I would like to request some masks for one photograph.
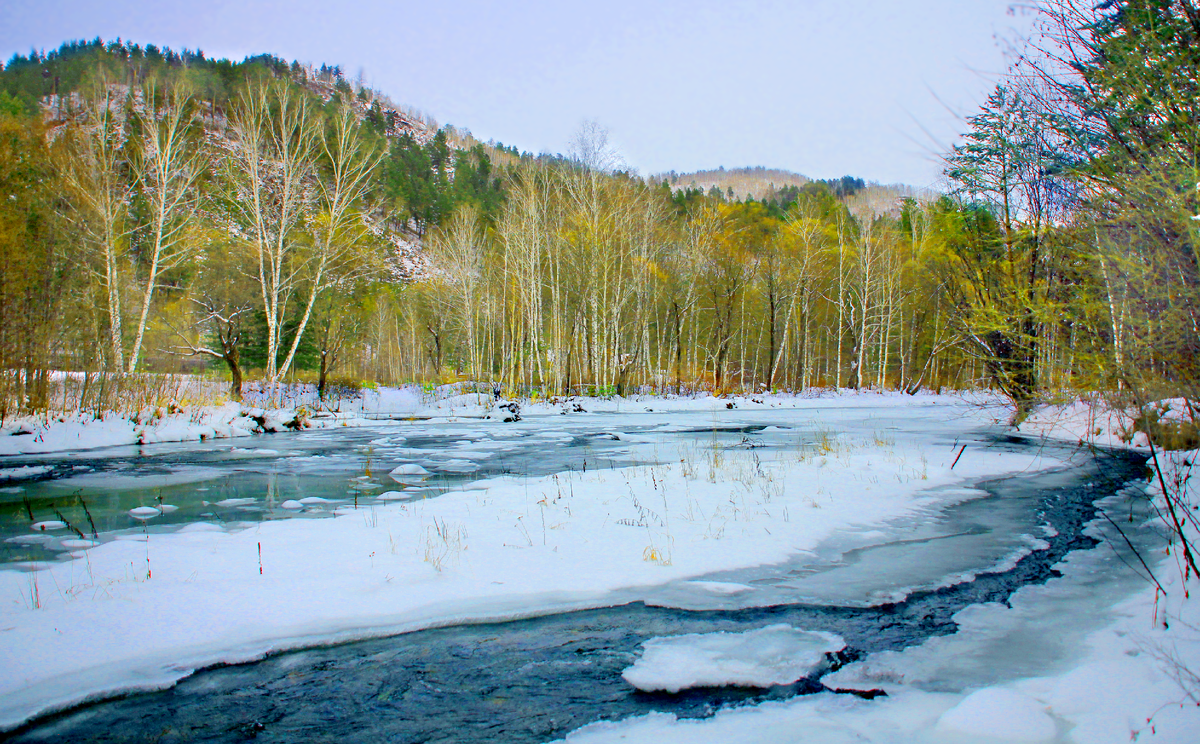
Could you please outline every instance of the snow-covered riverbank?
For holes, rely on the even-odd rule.
[[[1166,551],[1145,532],[1162,530],[1165,513],[1161,487],[1153,482],[1103,500],[1101,508],[1114,515],[1135,513],[1130,505],[1149,493],[1159,514],[1118,525],[1098,516],[1087,531],[1102,541],[1096,549],[1073,552],[1058,567],[1063,577],[1019,590],[1009,605],[975,605],[955,615],[960,631],[899,652],[877,654],[822,679],[830,689],[882,690],[887,694],[867,701],[853,695],[826,693],[720,712],[706,720],[679,720],[667,713],[590,725],[567,737],[568,744],[605,744],[618,741],[701,744],[708,742],[772,743],[787,741],[833,743],[1070,742],[1081,744],[1115,744],[1133,741],[1190,744],[1200,736],[1200,604],[1190,598],[1182,551]],[[1147,442],[1127,414],[1101,405],[1075,404],[1040,408],[1019,430],[1048,439],[1147,451]],[[1190,481],[1200,451],[1158,453],[1159,465],[1193,515],[1200,509],[1200,484]],[[1137,542],[1139,527],[1146,528],[1138,547],[1145,564],[1130,550],[1119,567],[1110,555],[1130,537]],[[1200,534],[1193,520],[1186,526],[1194,544]],[[1179,406],[1161,405],[1163,412],[1179,414]]]
[[[513,436],[537,437],[549,451],[575,435],[569,425],[584,421],[618,439],[643,466],[567,472],[540,478],[489,477],[431,499],[340,509],[336,519],[268,521],[240,527],[198,523],[170,533],[128,534],[37,570],[0,570],[0,667],[0,725],[10,728],[31,716],[120,690],[164,687],[204,665],[252,659],[274,650],[478,619],[516,617],[608,603],[614,596],[674,582],[701,597],[739,591],[735,585],[687,580],[717,571],[775,563],[814,548],[833,535],[868,535],[896,519],[918,523],[949,505],[982,495],[966,486],[982,477],[1062,467],[1059,457],[956,444],[1004,417],[999,407],[949,397],[874,395],[797,398],[578,401],[583,412],[557,404],[525,405],[520,422],[456,417],[486,414],[495,404],[477,396],[401,408],[402,394],[375,408],[436,418],[384,425],[373,445],[375,463],[398,498],[423,479],[428,462],[411,445],[434,426],[457,427],[462,440],[449,464],[496,456]],[[890,699],[859,703],[822,696],[721,714],[711,721],[679,723],[660,717],[584,729],[575,738],[715,740],[789,740],[781,732],[822,720],[831,740],[852,730],[904,731],[977,741],[975,732],[951,725],[978,704],[1013,721],[1023,709],[1035,730],[1046,715],[1059,728],[1089,724],[1086,711],[1075,719],[1020,684],[970,699],[971,689],[944,690],[920,682],[889,687]],[[761,421],[774,422],[741,443],[679,433]],[[1153,624],[1139,594],[1121,606],[1129,623]],[[1037,545],[1032,531],[995,558],[1010,561]],[[861,680],[882,688],[890,671],[870,667]],[[1165,702],[1161,672],[1145,698]],[[1141,716],[1141,701],[1125,695],[1123,711]],[[380,425],[359,417],[327,420],[332,424]],[[1130,657],[1146,675],[1157,669],[1143,657]],[[1081,668],[1111,659],[1079,656]],[[980,621],[977,631],[986,636],[997,624]],[[1071,700],[1069,689],[1059,684],[1056,700]],[[914,735],[867,740],[920,740]],[[1096,654],[1117,648],[1100,642]]]

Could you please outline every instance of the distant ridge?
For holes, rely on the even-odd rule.
[[[722,168],[683,173],[672,171],[652,176],[650,181],[669,184],[673,190],[699,189],[707,193],[715,187],[726,199],[743,200],[748,198],[773,200],[781,190],[793,187],[799,188],[818,180],[784,169],[753,166],[726,169]],[[902,201],[907,198],[927,200],[937,197],[937,191],[904,184],[881,184],[870,180],[864,184],[859,180],[859,186],[843,200],[852,211],[898,215]],[[840,180],[858,180],[847,177]]]
[[[789,186],[802,186],[812,181],[809,177],[788,170],[755,166],[728,169],[722,168],[680,174],[673,171],[655,176],[654,180],[667,182],[675,189],[698,188],[706,192],[714,186],[726,194],[731,187],[735,199],[743,199],[749,196],[759,200],[773,191]]]

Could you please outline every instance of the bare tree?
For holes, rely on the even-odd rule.
[[[608,129],[593,120],[585,120],[571,140],[569,153],[573,161],[585,169],[602,173],[609,173],[622,167],[625,163],[617,150],[610,143]]]
[[[136,370],[153,297],[161,275],[185,262],[194,253],[194,242],[188,239],[188,231],[200,203],[198,184],[207,167],[207,156],[198,141],[201,131],[195,120],[195,104],[189,92],[178,85],[162,91],[152,84],[142,90],[143,105],[134,118],[137,136],[130,161],[137,188],[148,203],[150,237],[145,259],[148,263],[141,291],[141,306],[127,368],[128,373]]]
[[[107,321],[107,365],[114,370],[124,370],[122,292],[124,277],[123,264],[132,228],[129,213],[131,187],[123,172],[126,159],[127,124],[124,113],[124,94],[102,77],[86,93],[84,113],[67,127],[63,176],[74,202],[77,221],[101,266],[92,269],[103,291]]]
[[[319,295],[328,288],[336,275],[349,268],[356,258],[355,249],[361,246],[367,230],[361,211],[365,194],[372,185],[372,176],[385,154],[382,148],[370,148],[360,135],[358,118],[350,102],[340,101],[329,130],[319,139],[328,173],[319,173],[316,179],[318,198],[312,224],[314,251],[308,260],[308,294],[303,313],[286,358],[279,368],[279,375],[286,374],[291,365]]]
[[[230,132],[233,144],[231,155],[224,160],[230,189],[227,202],[240,232],[248,242],[255,268],[267,330],[266,378],[273,385],[285,369],[278,364],[282,328],[288,304],[304,266],[302,224],[312,200],[310,181],[315,168],[317,130],[307,97],[288,86],[283,80],[252,83],[240,96],[230,118]]]
[[[444,228],[437,229],[432,235],[429,248],[434,267],[438,274],[438,282],[446,288],[443,310],[457,325],[460,337],[465,339],[468,373],[477,380],[482,372],[482,351],[476,331],[483,297],[482,284],[484,280],[486,258],[483,232],[477,211],[468,205],[459,208]]]
[[[243,330],[243,319],[251,310],[249,304],[228,308],[218,300],[205,296],[195,301],[204,313],[196,325],[197,329],[207,330],[216,341],[216,349],[204,344],[199,340],[194,340],[184,333],[177,330],[175,335],[183,341],[183,346],[174,347],[173,352],[191,356],[206,356],[222,360],[227,366],[231,375],[230,395],[233,400],[242,401],[243,373],[240,364],[240,352]]]

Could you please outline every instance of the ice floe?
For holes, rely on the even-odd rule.
[[[721,686],[766,687],[794,682],[821,668],[826,661],[826,654],[844,649],[845,643],[841,637],[827,632],[799,630],[786,625],[773,625],[761,629],[739,633],[720,632],[707,634],[694,634],[652,639],[643,644],[642,658],[622,673],[624,679],[639,690],[677,692],[686,688]]]

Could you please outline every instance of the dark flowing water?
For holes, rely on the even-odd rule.
[[[1071,471],[1018,476],[977,484],[992,496],[946,510],[947,536],[980,535],[996,528],[977,519],[990,505],[1031,511],[1025,517],[1048,525],[1046,544],[1002,571],[978,574],[973,580],[940,589],[911,592],[904,601],[874,606],[843,606],[785,601],[793,571],[764,566],[759,580],[771,585],[771,606],[716,610],[682,610],[633,602],[605,608],[503,623],[466,625],[421,631],[388,638],[280,654],[255,663],[206,669],[165,691],[131,695],[47,717],[8,734],[11,741],[177,742],[222,741],[546,742],[588,723],[663,711],[683,717],[705,717],[721,707],[788,697],[823,690],[818,674],[794,684],[767,689],[705,688],[674,695],[639,693],[619,677],[648,638],[681,634],[750,630],[777,623],[837,633],[846,640],[847,650],[828,659],[828,669],[865,654],[908,647],[932,636],[954,633],[953,614],[972,603],[1006,601],[1019,587],[1055,577],[1054,565],[1069,551],[1095,545],[1081,530],[1095,515],[1094,501],[1142,474],[1142,460],[1131,456],[1112,456],[1085,463]],[[891,550],[921,549],[937,542],[934,538],[899,541],[854,552],[836,568],[894,560]],[[1019,450],[1032,445],[1016,439],[994,444]]]

